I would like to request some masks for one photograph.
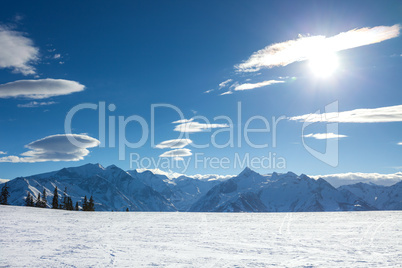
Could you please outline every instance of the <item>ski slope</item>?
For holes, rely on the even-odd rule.
[[[260,267],[269,266],[292,267],[400,267],[402,263],[402,211],[289,213],[212,213],[148,212],[81,212],[10,206],[0,206],[0,267],[130,267],[153,266],[182,267]]]

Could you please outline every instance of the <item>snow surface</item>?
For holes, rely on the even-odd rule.
[[[152,212],[80,212],[12,206],[0,206],[0,267],[123,267],[159,266],[178,267],[263,267],[268,266],[293,267],[400,267],[402,263],[402,211],[291,213],[190,213],[168,212],[164,213]]]

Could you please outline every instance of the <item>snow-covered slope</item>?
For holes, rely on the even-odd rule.
[[[399,182],[391,186],[382,186],[374,184],[359,183],[351,185],[347,185],[339,187],[338,189],[343,192],[348,193],[352,193],[360,198],[364,200],[371,205],[381,210],[402,210],[402,182]]]
[[[95,201],[95,210],[124,210],[127,208],[138,211],[176,211],[175,207],[160,194],[156,191],[143,183],[138,179],[131,176],[121,169],[115,166],[110,166],[105,168],[98,164],[88,164],[83,166],[70,168],[64,168],[58,171],[26,177],[17,178],[8,182],[10,193],[9,203],[15,205],[23,205],[28,191],[35,197],[45,189],[48,196],[47,200],[49,205],[53,197],[53,192],[56,186],[59,188],[59,198],[62,199],[65,194],[63,190],[67,189],[66,194],[72,198],[74,205],[77,200],[80,204],[85,194],[88,198],[92,195]]]
[[[336,211],[375,210],[375,208],[369,205],[351,193],[344,193],[338,190],[333,187],[323,179],[314,180],[305,175],[298,176],[290,172],[283,174],[261,175],[247,168],[236,177],[223,182],[215,186],[204,196],[197,201],[190,209],[190,211],[202,211],[206,212],[221,211],[227,212],[236,211],[265,212],[265,211],[276,212],[311,211]]]
[[[342,212],[296,213],[193,213],[93,212],[89,213],[0,205],[0,267],[190,267],[357,267],[401,267],[402,237],[402,211]]]

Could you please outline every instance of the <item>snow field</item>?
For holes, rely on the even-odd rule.
[[[0,267],[144,267],[155,266],[180,267],[271,267],[393,267],[402,265],[402,211],[352,212],[282,213],[229,213],[131,212],[80,212],[10,206],[0,206]]]

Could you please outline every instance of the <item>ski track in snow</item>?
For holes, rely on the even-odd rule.
[[[11,206],[0,206],[0,267],[148,267],[152,266],[175,267],[363,267],[402,267],[402,211],[352,212],[282,213],[228,213],[128,212],[79,212]]]

